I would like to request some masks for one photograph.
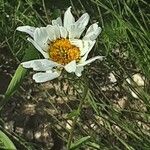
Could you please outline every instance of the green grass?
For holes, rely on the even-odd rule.
[[[72,5],[73,14],[78,18],[83,12],[88,12],[90,15],[90,23],[97,20],[102,28],[102,32],[97,41],[97,43],[90,55],[93,56],[98,54],[106,57],[103,62],[95,62],[86,68],[85,74],[86,74],[88,85],[88,91],[81,111],[79,114],[76,110],[80,101],[85,93],[82,96],[81,89],[83,92],[84,86],[84,81],[74,77],[74,81],[70,75],[66,76],[69,78],[67,82],[69,85],[68,90],[72,87],[75,94],[76,92],[76,103],[73,107],[69,102],[72,101],[69,94],[65,91],[59,92],[55,91],[57,95],[61,97],[65,96],[69,101],[66,102],[66,108],[70,111],[62,110],[54,100],[48,99],[46,100],[57,112],[64,111],[69,114],[67,119],[62,116],[56,116],[47,112],[47,116],[49,119],[51,127],[66,146],[68,141],[69,131],[62,123],[72,119],[77,116],[81,119],[77,119],[72,141],[73,142],[72,146],[76,149],[87,149],[85,148],[108,150],[149,150],[150,148],[150,95],[150,42],[149,35],[150,37],[150,11],[149,13],[150,5],[146,0],[87,0],[78,0],[50,1],[46,0],[41,1],[39,0],[35,2],[30,0],[16,0],[15,3],[8,0],[0,2],[0,24],[1,26],[0,31],[1,35],[0,42],[0,49],[8,49],[12,59],[19,65],[20,62],[24,60],[29,60],[40,56],[36,52],[35,48],[31,44],[27,42],[25,34],[14,31],[19,25],[44,26],[52,21],[52,19],[60,15],[68,6]],[[7,102],[5,98],[0,104],[8,103],[12,103],[11,97],[21,97],[21,89],[25,80],[27,80],[26,74],[26,70],[22,68],[17,69],[12,68],[17,71],[12,80],[6,92]],[[25,149],[36,149],[36,143],[26,142],[23,138],[16,134],[11,137],[15,144]],[[130,85],[126,81],[127,77],[132,80],[132,75],[136,74],[138,73],[144,76],[144,87],[140,87],[135,83]],[[112,71],[118,81],[115,83],[110,83],[108,76]],[[59,85],[61,90],[66,77],[64,74],[64,79],[52,82]],[[125,104],[122,108],[117,105],[125,96]],[[137,99],[132,96],[129,88],[137,94],[139,98]],[[46,95],[51,95],[51,91],[45,90]],[[19,139],[21,145],[19,145],[17,140],[15,138]],[[33,95],[32,102],[36,103]],[[31,79],[31,75],[27,77]],[[27,101],[25,98],[23,102]]]

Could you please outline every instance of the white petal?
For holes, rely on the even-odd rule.
[[[53,41],[57,39],[58,37],[59,39],[61,35],[60,34],[60,30],[58,25],[52,26],[53,25],[48,25],[46,28],[48,36],[48,40],[51,41]]]
[[[27,26],[20,26],[19,28],[18,26],[16,30],[27,33],[28,34],[32,37],[33,37],[35,29],[37,29],[35,27]]]
[[[40,83],[55,79],[56,78],[60,76],[60,72],[54,71],[56,72],[51,72],[53,71],[49,72],[41,73],[43,72],[39,73],[37,73],[33,75],[33,80],[34,78],[35,82]]]
[[[85,62],[88,56],[88,55],[93,47],[96,41],[92,41],[94,42],[90,44],[92,45],[90,45],[88,51],[87,50],[85,54],[82,58],[81,56],[80,63]]]
[[[56,39],[59,38],[60,38],[61,34],[60,35],[60,30],[59,26],[55,25],[57,26],[53,26],[56,38]]]
[[[75,73],[79,78],[82,74],[83,69],[84,70],[83,66],[79,67],[77,67],[75,71]]]
[[[75,25],[73,23],[68,30],[67,28],[69,36],[69,39],[72,39],[76,37],[76,33],[77,33],[75,29]]]
[[[56,37],[54,29],[52,25],[48,25],[46,28],[48,36],[48,40],[51,41],[57,40],[56,39]]]
[[[84,37],[82,38],[85,40],[95,40],[100,33],[101,32],[101,28],[97,26],[99,25],[96,23],[95,23],[91,25],[88,29]]]
[[[61,37],[63,38],[67,38],[68,34],[67,30],[63,27],[61,26],[59,26],[60,34]]]
[[[52,20],[52,25],[57,25],[62,26],[62,21],[61,17],[58,17],[56,20]]]
[[[39,27],[41,28],[36,28],[34,34],[34,40],[42,49],[46,51],[48,38],[47,28],[45,27]]]
[[[71,40],[70,38],[71,45],[72,44],[78,47],[79,47],[81,54],[80,52],[80,56],[82,56],[86,54],[87,52],[87,56],[89,52],[90,52],[96,41],[86,40],[81,40],[75,39]]]
[[[48,52],[47,54],[44,50],[43,52],[43,50],[33,39],[29,38],[27,38],[28,41],[32,43],[37,50],[45,57],[43,58],[49,58]]]
[[[89,21],[89,17],[90,18],[88,14],[89,13],[85,13],[74,23],[77,25],[81,27],[81,28],[85,28]]]
[[[83,14],[72,26],[71,24],[71,28],[69,32],[69,38],[80,38],[81,35],[85,29],[85,28],[89,21],[89,15],[87,13]]]
[[[70,72],[75,72],[76,68],[76,61],[74,60],[72,61],[66,65],[64,66],[66,67],[64,67],[67,72],[72,73]]]
[[[75,18],[73,16],[71,12],[71,7],[69,7],[66,11],[64,15],[64,26],[69,32],[71,25],[75,23]]]
[[[97,56],[92,58],[91,58],[88,60],[82,63],[77,64],[77,68],[78,67],[84,66],[93,62],[98,59],[101,60],[103,59],[103,56]]]
[[[57,64],[57,63],[47,59],[36,59],[38,60],[33,60],[21,63],[22,64],[24,68],[33,68],[34,71],[46,71],[51,69],[56,66],[59,66],[59,64]]]

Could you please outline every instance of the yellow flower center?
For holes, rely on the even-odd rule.
[[[62,39],[58,39],[52,42],[51,43],[49,47],[49,53],[50,59],[58,63],[63,65],[67,64],[72,61],[74,60],[79,61],[80,57],[80,52],[79,48],[74,45],[72,45],[68,39],[60,38]]]

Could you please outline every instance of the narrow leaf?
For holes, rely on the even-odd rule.
[[[22,82],[24,78],[27,73],[27,69],[24,68],[20,65],[19,65],[16,71],[15,72],[15,73],[5,93],[5,95],[4,99],[0,101],[0,110],[3,106],[15,92],[18,88]],[[25,61],[31,60],[37,58],[38,56],[38,52],[36,50],[28,49],[27,49],[24,57],[22,61],[24,62]]]
[[[78,140],[71,144],[70,150],[73,150],[80,147],[83,143],[87,142],[90,138],[90,136],[85,136],[87,137],[84,137]]]
[[[66,116],[68,117],[66,118],[72,118],[79,115],[80,114],[78,110],[74,110]]]
[[[99,149],[98,150],[100,149],[100,145],[93,142],[88,142],[87,145],[95,149]]]
[[[7,134],[4,134],[1,130],[0,132],[0,149],[12,150],[16,150],[16,148],[12,141],[5,135]]]
[[[16,90],[21,83],[23,78],[24,78],[27,72],[27,69],[24,68],[20,65],[19,65],[10,83],[5,94],[5,97],[6,99],[13,95]]]

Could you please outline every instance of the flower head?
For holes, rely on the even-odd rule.
[[[64,68],[67,72],[71,73],[74,72],[77,76],[81,76],[82,71],[84,70],[84,66],[96,60],[97,59],[102,59],[102,56],[97,56],[92,58],[88,60],[87,59],[89,53],[95,44],[97,36],[100,34],[101,30],[97,23],[92,24],[87,30],[82,39],[81,36],[87,25],[89,21],[89,16],[87,13],[83,14],[76,22],[71,12],[71,7],[69,7],[65,12],[63,21],[63,23],[61,18],[59,16],[56,20],[52,20],[52,25],[48,25],[44,27],[37,28],[29,26],[21,26],[16,29],[19,31],[28,33],[31,37],[30,36],[27,40],[31,42],[39,52],[43,55],[44,59],[40,59],[28,61],[22,63],[23,67],[28,68],[33,68],[34,71],[40,71],[40,72],[33,75],[33,79],[37,82],[45,82],[49,80],[51,80],[60,76],[62,68]]]

